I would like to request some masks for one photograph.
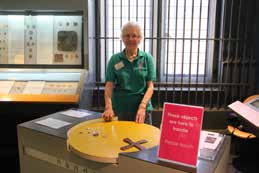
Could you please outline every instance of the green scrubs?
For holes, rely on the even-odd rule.
[[[113,90],[112,98],[112,102],[113,110],[118,113],[128,112],[129,113],[133,113],[135,117],[139,105],[143,98],[147,88],[147,81],[156,81],[155,67],[154,69],[153,57],[149,54],[145,52],[138,50],[138,54],[134,61],[130,62],[127,58],[124,51],[113,55],[110,60],[107,69],[106,80],[114,83],[115,87]],[[152,111],[153,108],[150,100],[147,105],[146,111]]]

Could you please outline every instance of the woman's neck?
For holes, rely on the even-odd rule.
[[[126,49],[125,52],[127,58],[131,61],[133,61],[137,55],[138,51],[138,49],[130,50],[132,49]]]

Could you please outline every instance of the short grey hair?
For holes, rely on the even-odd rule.
[[[121,30],[121,39],[125,34],[126,30],[129,28],[136,28],[138,32],[138,34],[142,39],[142,33],[141,26],[136,22],[130,21],[125,24],[123,26]]]

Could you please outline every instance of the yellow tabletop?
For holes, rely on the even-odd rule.
[[[147,149],[155,146],[159,144],[160,134],[160,129],[150,125],[146,124],[140,124],[130,121],[119,121],[103,122],[105,121],[98,122],[94,122],[90,123],[86,121],[75,126],[70,129],[68,133],[68,139],[67,143],[68,145],[68,149],[73,152],[84,158],[95,161],[99,162],[110,163],[117,163],[118,153],[125,152],[129,152],[140,151],[136,147],[132,147],[126,150],[121,150],[121,147],[129,145],[123,141],[125,138],[129,138],[131,141],[136,142],[142,140],[146,140],[147,142],[140,145]]]

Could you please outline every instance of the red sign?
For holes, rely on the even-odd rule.
[[[174,162],[172,163],[180,164],[185,166],[196,167],[197,163],[200,134],[202,126],[202,122],[204,109],[203,107],[194,106],[169,103],[164,103],[163,116],[161,130],[160,144],[158,154],[159,159],[165,161]]]

